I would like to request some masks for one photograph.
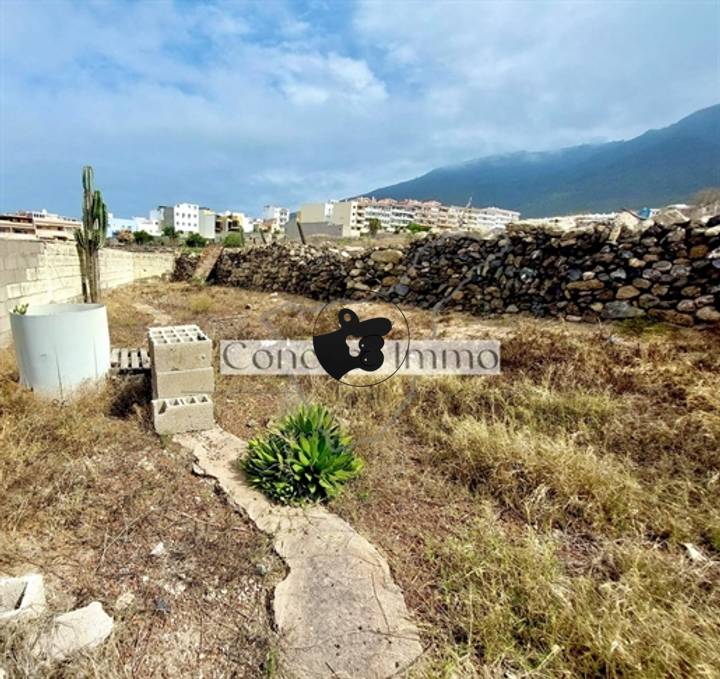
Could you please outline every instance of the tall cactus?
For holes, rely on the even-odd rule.
[[[100,298],[100,280],[99,251],[105,242],[107,226],[107,209],[100,191],[93,188],[94,173],[92,166],[84,166],[82,176],[83,193],[82,220],[82,228],[75,231],[76,246],[80,262],[84,302],[98,302]]]

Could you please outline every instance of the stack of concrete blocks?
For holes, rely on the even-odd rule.
[[[214,378],[212,366],[212,340],[196,325],[182,325],[178,326],[156,327],[148,329],[149,351],[151,362],[153,423],[158,434],[170,434],[209,429],[214,427],[213,401],[211,395],[214,389]]]

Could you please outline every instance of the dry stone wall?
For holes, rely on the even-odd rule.
[[[401,304],[458,309],[475,314],[518,313],[563,317],[574,322],[647,316],[684,326],[720,321],[720,215],[700,221],[688,221],[682,214],[670,209],[651,220],[640,221],[626,214],[611,222],[587,224],[569,230],[550,224],[521,223],[509,226],[505,233],[482,239],[467,233],[429,236],[398,248],[325,247],[278,244],[224,252],[212,276],[216,282],[253,289],[294,293],[318,299],[364,299],[380,294]],[[176,263],[176,278],[187,278],[192,272],[192,262],[182,259]]]

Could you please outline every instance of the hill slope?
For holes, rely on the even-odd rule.
[[[369,192],[367,196],[397,198],[433,199],[450,204],[465,204],[471,195],[475,206],[492,205],[520,210],[524,216],[541,216],[581,212],[612,211],[624,207],[656,206],[685,201],[702,188],[720,185],[720,104],[692,114],[665,128],[649,131],[631,140],[573,147],[547,152],[523,152],[487,157],[437,169],[411,180]]]

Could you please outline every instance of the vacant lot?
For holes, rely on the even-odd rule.
[[[719,331],[642,325],[582,326],[509,317],[492,321],[406,309],[412,336],[500,338],[504,369],[499,377],[392,379],[372,389],[350,388],[327,378],[218,377],[217,417],[224,428],[248,439],[303,398],[329,405],[354,435],[367,470],[330,506],[385,552],[410,607],[422,627],[426,655],[411,674],[417,677],[607,677],[718,676],[720,649],[720,340]],[[77,604],[97,597],[109,607],[126,588],[138,595],[111,647],[100,658],[120,676],[163,676],[161,666],[191,667],[191,675],[230,676],[236,662],[238,676],[257,676],[272,669],[272,636],[262,603],[282,569],[250,524],[227,509],[206,482],[191,476],[187,459],[152,433],[137,393],[118,392],[117,386],[68,408],[50,404],[40,407],[16,386],[9,356],[5,356],[1,396],[0,513],[4,518],[0,547],[0,569],[14,572],[35,564]],[[114,345],[144,343],[145,328],[156,321],[196,322],[214,338],[308,337],[319,304],[310,300],[226,288],[154,283],[116,291],[108,299]],[[177,595],[166,594],[162,582],[183,571],[188,587]],[[159,539],[178,550],[158,565],[148,553]],[[157,598],[172,601],[170,614],[158,612]]]

